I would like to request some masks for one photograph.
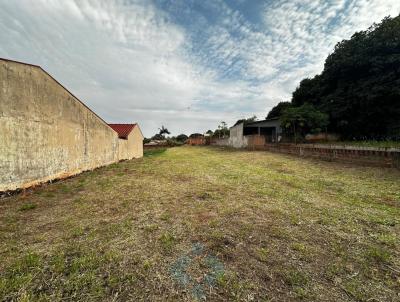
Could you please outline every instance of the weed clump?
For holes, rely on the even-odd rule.
[[[19,208],[19,211],[26,211],[31,210],[37,208],[37,204],[32,203],[28,203],[23,205]]]

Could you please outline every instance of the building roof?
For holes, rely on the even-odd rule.
[[[118,137],[122,139],[127,139],[127,138],[130,133],[135,127],[138,124],[108,124],[112,129],[118,133]]]
[[[249,125],[257,124],[262,123],[274,121],[280,120],[280,117],[273,117],[275,118],[270,118],[258,121],[257,121],[246,123],[246,126]]]
[[[244,127],[254,127],[259,125],[260,124],[271,122],[278,121],[280,120],[280,117],[273,117],[275,118],[270,118],[262,120],[251,122],[246,122],[246,123],[243,121],[240,123],[236,125],[230,127],[229,129],[233,128],[239,125],[243,124]]]
[[[275,118],[272,118],[259,121],[251,123],[244,124],[244,128],[266,128],[270,127],[279,128],[281,127],[281,121],[279,117]]]

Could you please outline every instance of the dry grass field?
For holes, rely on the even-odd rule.
[[[182,147],[148,152],[143,159],[119,163],[0,200],[0,301],[202,301],[374,301],[400,301],[400,170],[361,167],[311,160],[264,152],[252,152],[203,147]]]

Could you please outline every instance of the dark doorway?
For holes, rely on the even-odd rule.
[[[276,127],[245,127],[244,130],[244,135],[261,135],[265,137],[267,143],[268,142],[276,142],[277,140],[276,131]]]

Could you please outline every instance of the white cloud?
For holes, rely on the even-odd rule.
[[[334,1],[314,0],[292,0],[270,6],[266,6],[264,18],[266,28],[268,28],[273,41],[273,46],[264,48],[267,59],[274,68],[278,70],[275,74],[278,80],[292,83],[287,83],[291,92],[302,78],[312,76],[322,70],[324,61],[328,54],[333,51],[335,44],[343,39],[349,39],[354,32],[367,29],[374,22],[378,22],[388,15],[397,16],[400,11],[400,2],[392,0],[381,1],[377,0],[338,0]],[[254,56],[256,61],[258,56]]]
[[[242,80],[249,83],[258,82],[257,93],[252,95],[259,101],[247,104],[251,109],[259,115],[265,113],[261,106],[269,107],[281,100],[289,100],[292,92],[303,78],[313,76],[322,71],[325,59],[329,53],[333,51],[335,44],[343,39],[348,39],[356,31],[367,29],[374,22],[380,22],[386,15],[397,16],[400,12],[400,1],[394,0],[334,0],[330,1],[320,0],[288,0],[265,4],[263,15],[264,25],[262,30],[252,24],[241,15],[234,12],[223,2],[219,1],[223,21],[210,30],[210,46],[228,66],[232,63],[231,58],[239,58],[241,62],[239,71]]]
[[[154,109],[181,110],[189,106],[198,90],[196,73],[191,64],[184,60],[180,53],[184,37],[183,30],[162,20],[163,16],[145,1],[137,1],[129,6],[123,5],[121,1],[52,1],[48,0],[22,1],[0,3],[0,25],[2,41],[7,41],[7,46],[1,49],[0,55],[10,58],[40,65],[62,82],[86,103],[107,120],[118,122],[139,121],[147,135],[155,131],[155,127],[148,127],[149,121],[157,121],[159,126],[164,121],[161,113],[157,113]],[[146,111],[138,112],[138,108]]]
[[[176,13],[191,13],[191,22],[199,27],[194,33],[183,25],[174,23],[168,14],[146,0],[28,0],[0,1],[0,56],[40,65],[57,78],[106,120],[114,122],[138,121],[146,135],[152,135],[163,123],[175,134],[197,132],[214,129],[222,119],[232,124],[236,119],[256,114],[262,118],[272,106],[281,100],[290,98],[290,94],[302,78],[312,76],[322,70],[324,60],[337,42],[358,30],[367,28],[373,21],[378,22],[386,15],[397,15],[400,11],[400,2],[392,0],[336,0],[332,1],[304,0],[281,1],[268,5],[261,12],[263,23],[254,25],[239,11],[234,10],[222,0],[200,2],[217,16],[215,22],[209,22],[205,14],[187,8],[189,2],[176,3]],[[192,44],[201,35],[202,40],[194,48]]]

